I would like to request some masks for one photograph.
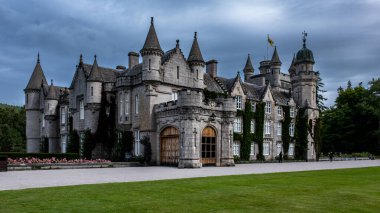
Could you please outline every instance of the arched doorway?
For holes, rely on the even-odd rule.
[[[210,127],[207,127],[203,130],[202,135],[202,151],[201,149],[202,157],[202,165],[215,165],[216,163],[216,133],[214,129]]]
[[[160,137],[160,145],[161,145],[160,149],[160,153],[161,165],[178,165],[179,155],[179,132],[176,128],[172,127],[167,127],[161,132]]]

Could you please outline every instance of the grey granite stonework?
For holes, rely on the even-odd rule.
[[[278,125],[285,118],[281,107],[290,106],[295,113],[292,117],[293,124],[298,108],[307,108],[308,117],[314,122],[319,115],[316,103],[316,89],[318,73],[312,69],[315,62],[312,51],[306,48],[306,36],[302,48],[294,57],[287,73],[281,72],[281,62],[276,46],[271,60],[262,61],[256,73],[249,54],[243,69],[243,80],[239,72],[235,77],[230,79],[218,76],[217,61],[213,59],[206,63],[203,58],[196,33],[187,59],[180,47],[179,39],[175,42],[175,47],[165,52],[161,48],[152,19],[146,40],[140,53],[132,52],[128,54],[129,61],[128,68],[120,65],[113,69],[99,66],[96,55],[92,64],[85,64],[81,55],[70,86],[66,88],[47,83],[38,55],[37,64],[25,89],[27,152],[40,152],[40,142],[47,137],[49,145],[49,152],[66,152],[69,130],[69,120],[72,120],[72,128],[82,133],[88,128],[94,133],[98,128],[99,114],[104,99],[108,106],[114,106],[116,126],[117,130],[132,131],[135,138],[133,154],[137,156],[143,154],[143,148],[139,140],[145,136],[149,136],[152,148],[152,164],[164,164],[162,157],[165,153],[162,134],[168,127],[175,129],[174,142],[178,148],[175,162],[179,168],[195,168],[205,166],[204,152],[205,130],[213,132],[215,140],[212,150],[212,159],[206,162],[216,166],[234,166],[234,155],[238,155],[239,143],[233,139],[233,132],[237,130],[237,109],[244,109],[246,102],[254,104],[264,102],[272,107],[265,115],[265,122],[269,125],[264,133],[264,142],[268,149],[264,156],[268,159],[274,159],[280,151],[284,151],[282,147],[281,134],[278,134]],[[315,159],[314,141],[309,135],[308,152],[308,160]],[[207,100],[204,90],[224,95],[212,100]],[[252,159],[256,159],[258,151],[257,144],[253,141]],[[140,54],[143,59],[139,64]],[[237,101],[241,100],[240,106]]]

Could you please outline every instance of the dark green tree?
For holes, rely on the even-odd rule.
[[[67,152],[70,153],[78,153],[79,155],[80,145],[80,140],[78,132],[75,130],[71,130],[69,134],[69,140],[67,148]]]
[[[92,159],[92,151],[95,147],[96,144],[95,143],[94,134],[92,134],[90,129],[87,129],[84,133],[83,145],[82,150],[82,158],[87,159]]]

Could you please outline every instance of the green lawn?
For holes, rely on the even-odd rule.
[[[158,181],[127,183],[118,183],[46,188],[8,191],[0,191],[0,212],[127,212],[380,212],[380,166],[371,168],[347,169],[318,171],[231,176]]]

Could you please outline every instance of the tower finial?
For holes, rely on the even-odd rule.
[[[95,61],[97,59],[97,55],[95,53],[94,57]]]
[[[40,55],[38,51],[37,60],[38,65],[40,62]]]
[[[151,17],[151,23],[153,26],[154,21],[154,17]]]
[[[194,39],[197,39],[197,32],[194,32]]]
[[[306,31],[304,30],[302,34],[303,34],[303,48],[306,48],[306,38],[308,35]]]
[[[176,48],[179,48],[179,39],[177,39],[176,42]]]
[[[81,53],[80,56],[79,65],[82,65],[83,63],[83,55]]]
[[[51,79],[51,85],[53,85],[53,79]]]

